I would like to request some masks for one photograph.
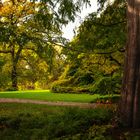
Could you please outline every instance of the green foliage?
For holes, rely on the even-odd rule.
[[[17,107],[17,104],[1,104],[0,111],[1,114],[0,119],[0,138],[5,140],[6,138],[18,140],[17,139],[25,140],[23,139],[32,139],[36,140],[41,139],[39,140],[48,139],[60,139],[65,138],[79,134],[85,134],[86,131],[93,125],[109,124],[108,123],[113,115],[113,114],[111,110],[106,108],[90,109],[67,108],[54,107],[50,107],[43,105],[30,105],[30,108],[28,105],[24,104],[19,104]],[[11,109],[15,109],[12,112]],[[4,113],[3,110],[7,110]]]
[[[53,85],[51,89],[52,92],[57,93],[74,93],[74,91],[73,87],[64,87],[57,85]],[[75,91],[75,93],[76,93],[76,92]]]
[[[103,77],[99,78],[97,82],[90,87],[90,92],[93,94],[109,94],[120,93],[121,83],[121,77],[115,76],[111,76],[113,77]]]
[[[74,85],[80,85],[78,86],[86,85],[90,84],[94,82],[94,78],[92,72],[87,71],[83,72],[85,71],[79,71],[74,75],[75,77],[75,78],[73,82]]]
[[[97,140],[111,140],[112,139],[111,136],[110,136],[107,134],[108,132],[112,127],[112,125],[99,125],[101,126],[97,125],[93,125],[93,126],[89,128],[88,133],[87,139],[92,140],[90,139]]]
[[[1,29],[0,36],[0,53],[5,55],[10,59],[5,63],[10,64],[9,68],[11,76],[11,80],[9,83],[14,88],[18,89],[18,85],[20,89],[28,89],[27,84],[35,86],[35,82],[39,82],[44,80],[44,84],[48,82],[47,80],[51,80],[53,81],[57,79],[60,75],[62,71],[63,60],[60,54],[60,46],[62,46],[67,42],[66,39],[62,38],[62,26],[68,24],[69,21],[74,21],[77,12],[80,12],[80,8],[86,4],[89,4],[89,0],[74,1],[66,0],[60,0],[56,1],[50,0],[42,0],[38,2],[25,0],[25,1],[10,0],[8,1],[2,1],[0,7],[0,31]],[[44,70],[40,71],[41,70],[36,68],[41,66],[39,66],[40,61],[45,61],[47,68],[44,67]],[[0,60],[0,69],[3,64]],[[27,71],[26,66],[29,66]]]
[[[55,81],[52,85],[51,90],[54,92],[65,93],[69,92],[70,93],[85,93],[83,92],[89,93],[89,89],[87,85],[91,84],[92,82],[93,84],[94,78],[92,77],[92,73],[88,71],[85,70],[87,69],[80,69],[76,67],[78,66],[67,66],[63,74],[61,75],[63,76],[60,76],[59,80]]]
[[[80,7],[90,4],[89,0],[77,0],[73,1],[67,0],[57,0],[59,1],[47,0],[47,6],[46,4],[46,0],[43,0],[37,3],[35,2],[10,0],[9,3],[3,2],[0,13],[0,27],[1,31],[0,36],[0,52],[9,59],[4,59],[3,55],[0,61],[0,69],[5,68],[5,62],[8,66],[10,70],[0,73],[4,75],[0,80],[1,89],[5,89],[5,85],[10,90],[11,80],[5,77],[12,77],[12,67],[14,63],[16,69],[14,78],[17,79],[19,89],[39,89],[43,87],[44,89],[50,87],[51,83],[57,80],[59,80],[51,86],[53,91],[58,92],[75,92],[80,93],[85,92],[98,93],[102,90],[104,90],[104,94],[109,94],[111,87],[110,81],[114,88],[112,92],[114,93],[119,91],[120,82],[113,78],[107,78],[106,75],[110,77],[115,74],[121,73],[122,70],[123,60],[122,50],[126,40],[125,3],[123,0],[115,1],[112,5],[108,5],[107,8],[100,12],[100,17],[98,12],[89,14],[77,30],[77,34],[71,43],[67,43],[66,39],[62,38],[61,27],[70,21],[74,21],[76,13],[80,11]],[[107,0],[99,0],[101,10]],[[103,87],[107,87],[106,91]]]
[[[88,15],[77,30],[77,34],[74,39],[63,48],[62,53],[66,55],[66,60],[67,64],[66,69],[58,81],[53,87],[52,85],[52,90],[56,92],[86,92],[94,94],[96,93],[101,94],[109,94],[120,93],[122,74],[123,68],[122,70],[124,56],[123,54],[124,50],[123,47],[125,46],[126,38],[126,12],[125,14],[126,7],[126,3],[122,0],[113,2],[109,5],[98,15],[100,13],[92,13]],[[104,1],[98,1],[102,4],[101,8],[105,4],[106,0]],[[59,81],[63,81],[60,85]]]
[[[1,91],[8,88],[10,83],[10,78],[9,75],[10,77],[9,72],[9,65],[8,65],[5,63],[9,60],[3,55],[0,55],[0,76],[1,74],[0,79],[0,91]]]
[[[57,93],[71,93],[80,94],[89,93],[89,88],[87,87],[69,87],[71,86],[67,87],[58,85],[56,85],[52,87],[51,90],[52,92]]]
[[[0,79],[0,91],[2,91],[6,89],[7,89],[9,84],[10,78],[7,76],[10,76],[4,73],[0,73],[1,74]]]
[[[111,96],[106,96],[100,97],[96,99],[96,103],[105,103],[105,104],[118,103],[120,100],[120,96],[118,95],[119,96],[115,95],[117,96],[109,95]],[[94,100],[94,102],[95,102],[95,101]]]
[[[115,73],[111,76],[110,74],[107,74],[107,76],[104,76],[102,73],[98,72],[97,71],[94,75],[94,70],[92,74],[92,72],[87,70],[88,69],[82,70],[80,68],[72,75],[74,76],[69,75],[70,74],[68,70],[65,75],[67,75],[59,80],[55,81],[51,88],[52,91],[55,92],[61,93],[61,92],[65,93],[69,92],[70,93],[83,93],[100,94],[109,94],[120,93],[121,84],[122,78],[121,79],[121,74],[117,73]]]

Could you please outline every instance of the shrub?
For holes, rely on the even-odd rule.
[[[75,74],[75,77],[73,83],[75,85],[82,86],[91,84],[95,81],[94,80],[92,75],[94,74],[87,72],[83,73],[79,73]]]
[[[106,96],[95,99],[97,100],[93,102],[100,103],[109,103],[107,104],[112,103],[118,103],[120,99],[120,98],[119,94],[118,96],[112,95],[114,96]]]
[[[53,86],[51,89],[52,92],[57,93],[73,93],[74,92],[73,87],[63,87],[56,85],[57,86]]]
[[[113,112],[107,108],[86,109],[72,108],[63,109],[62,113],[56,111],[55,113],[51,114],[48,112],[44,112],[37,114],[24,112],[16,114],[9,115],[8,117],[0,116],[0,126],[4,126],[0,128],[0,136],[2,140],[11,139],[18,140],[18,139],[22,140],[29,139],[39,140],[48,139],[60,139],[65,137],[72,136],[83,133],[83,134],[93,125],[97,125],[108,124],[113,115]]]
[[[13,87],[10,87],[5,90],[6,91],[17,91],[17,89]]]
[[[96,81],[94,81],[92,77],[89,73],[85,73],[85,74],[78,75],[78,74],[68,79],[59,80],[53,83],[52,87],[51,88],[52,91],[58,93],[62,92],[65,93],[85,93],[96,94],[100,94],[104,95],[109,94],[120,93],[121,85],[121,76],[119,74],[115,74],[112,76],[102,76],[96,79]]]
[[[104,94],[102,95],[109,94],[120,93],[121,80],[120,77],[116,76],[112,76],[114,77],[103,77],[99,78],[97,82],[91,86],[89,90],[91,92],[89,93],[95,94],[93,93],[100,94]]]

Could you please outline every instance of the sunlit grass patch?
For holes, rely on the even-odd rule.
[[[71,94],[53,93],[48,90],[35,90],[31,91],[14,91],[0,92],[0,98],[11,98],[26,99],[39,100],[50,101],[57,102],[55,101],[71,102],[82,102],[93,103],[97,101],[97,99],[104,98],[112,98],[116,97],[116,98],[120,96],[118,95],[102,95],[96,94],[92,95],[88,94]]]

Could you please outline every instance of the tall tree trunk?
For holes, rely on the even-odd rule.
[[[12,84],[12,88],[15,90],[18,90],[17,81],[17,64],[13,62],[12,70],[11,75]]]
[[[13,90],[18,90],[17,81],[17,64],[18,62],[16,58],[15,50],[15,46],[13,44],[11,47],[11,53],[12,61],[12,65],[11,76],[12,86]]]
[[[138,0],[127,0],[128,4],[127,10],[128,26],[128,37],[126,49],[125,60],[124,76],[123,83],[122,94],[121,111],[122,119],[126,126],[136,128],[140,128],[140,1]]]

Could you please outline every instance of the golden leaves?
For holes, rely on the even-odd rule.
[[[119,68],[117,67],[119,66],[115,65],[111,64],[113,65],[109,64],[107,65],[103,65],[105,66],[101,68],[107,73],[110,73]]]
[[[26,1],[27,2],[23,1],[18,1],[14,0],[14,3],[13,0],[9,0],[7,3],[7,1],[3,3],[1,7],[0,8],[0,16],[7,17],[11,16],[12,15],[14,17],[18,17],[18,18],[26,16],[31,14],[35,14],[37,11],[38,4],[34,3],[36,2],[32,2]]]

